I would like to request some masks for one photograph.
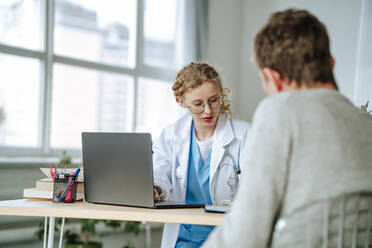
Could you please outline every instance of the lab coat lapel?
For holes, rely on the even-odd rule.
[[[174,129],[179,132],[175,135],[180,137],[177,143],[176,144],[176,152],[177,156],[178,164],[175,169],[176,169],[175,174],[176,172],[176,180],[179,180],[181,189],[182,200],[185,200],[186,194],[186,189],[188,169],[189,158],[190,146],[190,139],[192,119],[190,115],[187,117],[189,118],[185,118],[185,122],[182,123],[179,128]],[[177,178],[177,176],[181,176],[181,178]]]
[[[230,119],[224,114],[225,115],[220,115],[218,121],[215,132],[213,146],[212,144],[212,149],[210,169],[210,186],[211,192],[213,192],[212,183],[217,170],[220,163],[223,158],[225,151],[225,146],[229,145],[234,138],[235,136],[232,128]]]

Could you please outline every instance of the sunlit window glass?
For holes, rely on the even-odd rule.
[[[51,145],[54,148],[81,148],[81,132],[86,131],[102,131],[119,132],[130,131],[132,123],[133,95],[133,79],[127,76],[112,73],[108,73],[69,66],[57,64],[54,69],[54,74],[52,112]]]
[[[127,132],[151,132],[155,139],[164,127],[178,119],[185,111],[174,99],[170,82],[164,81],[176,68],[179,62],[177,56],[180,49],[179,1],[171,0],[105,0],[0,0],[0,155],[7,154],[8,150],[16,155],[32,154],[38,156],[50,155],[60,149],[72,150],[81,149],[81,132],[86,131]],[[47,50],[44,41],[52,41]],[[51,152],[44,155],[44,151]]]
[[[40,81],[39,77],[40,63],[38,60],[8,55],[0,54],[0,63],[1,67],[0,74],[0,146],[34,147],[38,145],[38,124],[40,120]]]
[[[55,16],[54,45],[56,54],[96,62],[116,65],[134,67],[135,45],[136,9],[136,0],[108,0],[104,1],[100,0],[55,0]]]
[[[176,14],[176,9],[177,1],[173,0],[145,0],[144,19],[144,30],[143,55],[144,63],[148,65],[160,67],[174,68],[176,64],[176,29],[177,23]]]
[[[41,17],[44,15],[41,11],[41,0],[0,0],[0,43],[8,45],[31,49],[38,50],[42,49],[41,22]]]
[[[171,89],[171,84],[168,82],[144,78],[140,78],[138,87],[137,110],[137,121],[136,132],[151,132],[153,137],[156,138],[160,133],[163,128],[175,121],[183,114],[185,110],[179,106],[174,97],[173,92]]]

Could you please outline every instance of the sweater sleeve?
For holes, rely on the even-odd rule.
[[[254,248],[266,247],[270,244],[272,231],[279,211],[285,190],[291,150],[291,138],[289,117],[286,108],[282,107],[284,101],[273,101],[276,99],[268,98],[261,103],[257,109],[254,116],[252,128],[245,147],[242,163],[242,178],[240,182],[239,189],[230,211],[226,216],[222,225],[213,231],[203,246],[204,248],[243,247],[256,247]]]

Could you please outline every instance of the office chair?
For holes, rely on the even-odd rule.
[[[372,192],[356,192],[329,199],[316,202],[301,209],[290,215],[279,219],[275,226],[272,238],[272,247],[277,248],[291,247],[308,248],[372,248]]]

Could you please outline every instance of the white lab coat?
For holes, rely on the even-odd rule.
[[[189,154],[190,148],[190,138],[192,118],[189,112],[175,123],[165,128],[162,132],[159,138],[155,140],[153,147],[154,180],[155,184],[161,187],[165,192],[167,200],[178,201],[185,201],[186,193]],[[234,178],[234,172],[231,159],[225,155],[225,148],[228,147],[230,153],[234,158],[238,165],[241,160],[243,148],[248,132],[249,124],[243,121],[230,119],[227,115],[221,114],[218,119],[218,121],[214,135],[213,140],[210,169],[210,193],[213,204],[217,204],[224,200],[231,199],[231,189],[227,183],[228,178]],[[169,248],[174,247],[179,233],[179,224],[166,223],[164,228],[161,248]]]

